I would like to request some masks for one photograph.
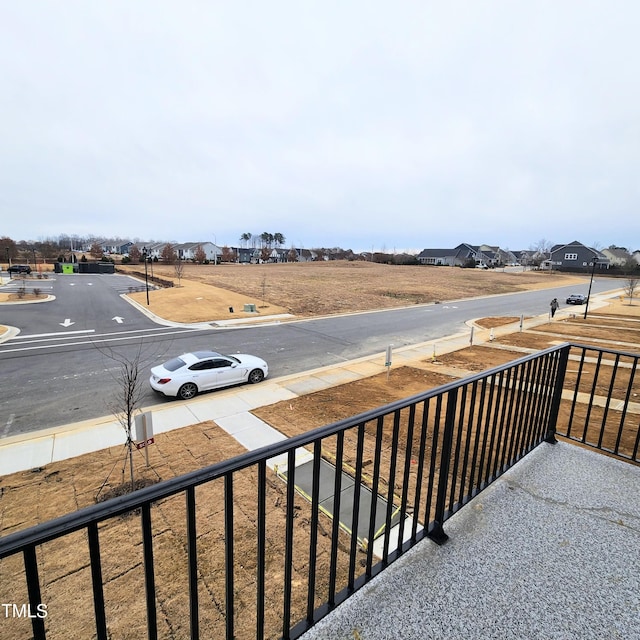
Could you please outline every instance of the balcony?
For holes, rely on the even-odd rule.
[[[447,522],[448,544],[439,546],[429,541],[420,542],[301,637],[305,640],[364,639],[368,640],[441,638],[458,639],[518,638],[537,639],[637,638],[640,609],[640,570],[635,559],[640,555],[640,468],[560,441],[557,445],[543,444],[534,450]]]
[[[12,638],[58,638],[73,630],[75,637],[116,638],[306,637],[310,638],[539,637],[631,637],[638,629],[640,570],[635,560],[640,550],[639,386],[636,377],[638,355],[566,343],[424,393],[74,513],[0,539],[1,602],[29,602],[28,616],[4,617],[2,634]],[[255,553],[238,553],[248,538]]]

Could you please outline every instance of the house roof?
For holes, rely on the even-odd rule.
[[[454,256],[457,250],[448,248],[450,249],[425,249],[417,255],[418,258],[423,257],[445,257]]]

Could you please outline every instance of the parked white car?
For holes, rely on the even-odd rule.
[[[260,383],[268,374],[268,366],[265,361],[255,356],[247,354],[224,355],[210,350],[183,354],[151,369],[150,384],[153,390],[168,396],[189,399],[204,391],[246,383]]]

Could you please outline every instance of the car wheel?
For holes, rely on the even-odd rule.
[[[196,384],[190,382],[182,385],[178,392],[178,397],[184,400],[190,399],[196,396],[198,392],[198,388],[197,388]]]
[[[249,373],[248,380],[251,384],[255,384],[261,382],[264,378],[264,372],[260,369],[254,369]]]

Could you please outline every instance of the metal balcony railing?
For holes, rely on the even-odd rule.
[[[567,343],[215,465],[76,512],[0,539],[0,599],[10,592],[13,602],[28,602],[29,616],[2,620],[8,638],[57,638],[60,625],[84,637],[213,638],[296,638],[424,537],[441,544],[448,538],[443,528],[448,518],[535,447],[560,435],[637,463],[639,440],[636,370],[639,356]]]

